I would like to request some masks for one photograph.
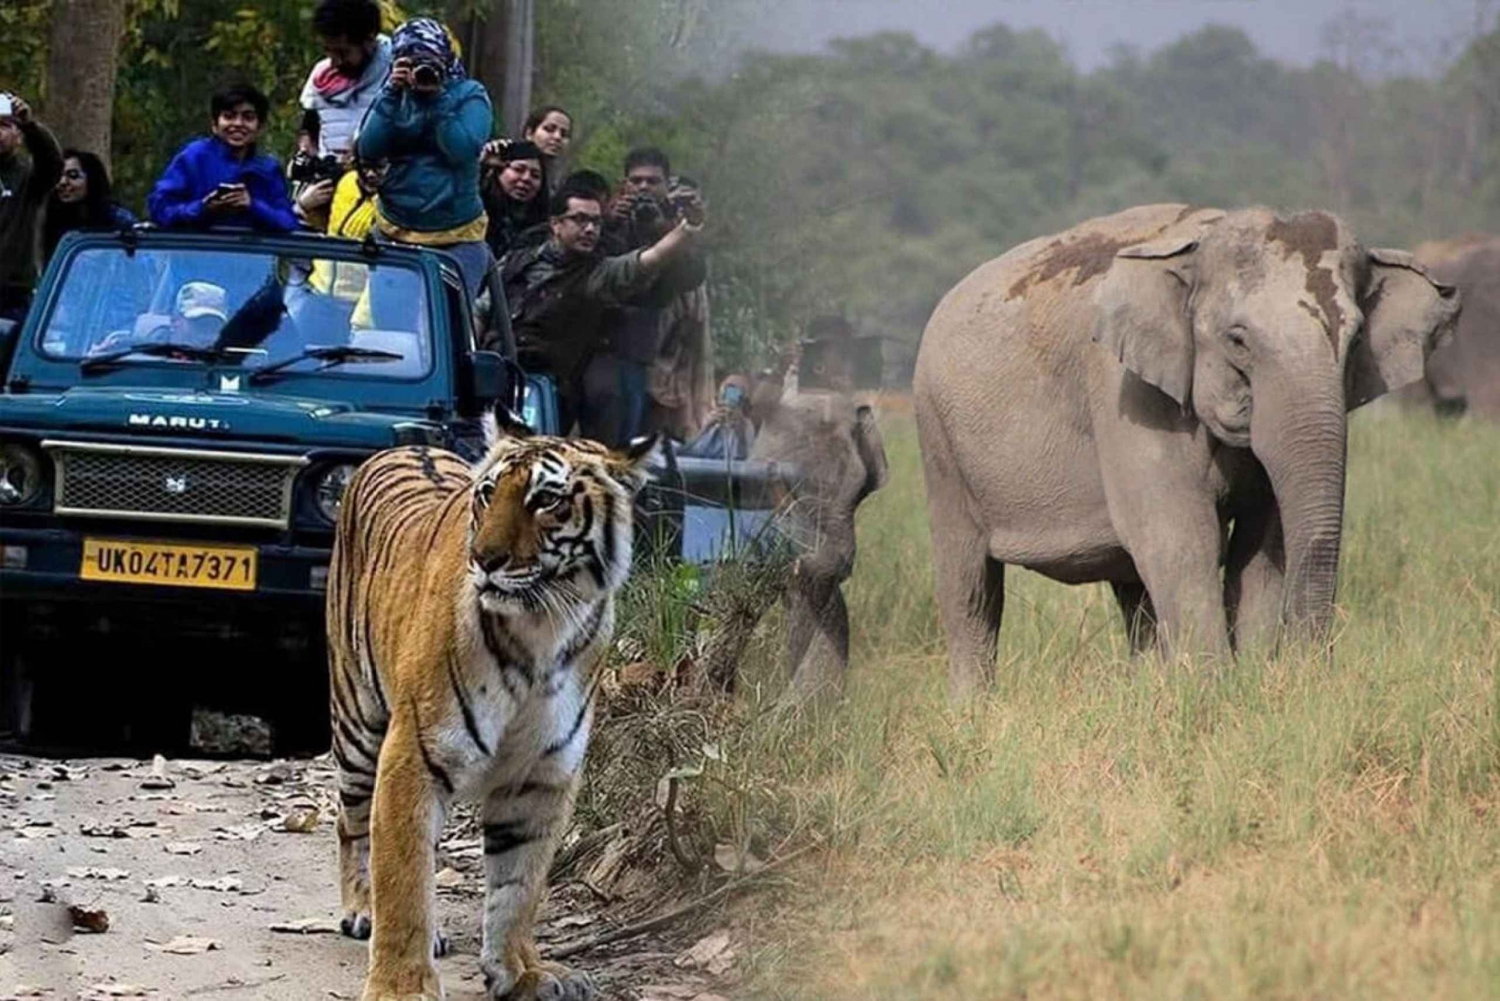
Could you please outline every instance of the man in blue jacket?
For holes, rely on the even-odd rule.
[[[274,156],[257,154],[256,142],[266,122],[269,106],[268,98],[252,85],[234,85],[213,95],[211,106],[212,135],[189,142],[174,157],[147,198],[149,219],[160,227],[204,228],[216,225],[245,226],[272,232],[287,232],[297,227],[297,218],[289,198],[282,168]]]

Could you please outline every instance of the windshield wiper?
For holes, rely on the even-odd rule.
[[[122,348],[111,352],[82,359],[79,363],[80,372],[87,374],[112,365],[131,355],[165,356],[176,354],[194,361],[216,361],[224,359],[224,350],[216,348],[208,348],[168,341],[144,343]]]
[[[325,362],[323,369],[354,360],[402,360],[405,356],[399,353],[384,350],[344,345],[334,346],[310,347],[297,354],[260,368],[250,374],[249,383],[255,384],[267,381],[298,362],[307,359],[317,359]]]

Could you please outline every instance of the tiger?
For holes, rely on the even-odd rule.
[[[486,881],[480,964],[490,998],[581,1000],[597,993],[588,975],[539,959],[532,928],[556,845],[571,816],[589,738],[601,663],[614,629],[614,596],[632,569],[633,503],[660,451],[659,435],[613,450],[591,440],[534,435],[523,425],[486,416],[484,454],[472,465],[454,452],[424,445],[379,451],[357,468],[341,500],[326,593],[331,746],[337,772],[341,931],[371,944],[362,1001],[443,997],[434,958],[447,951],[435,915],[434,853],[450,804],[459,799],[480,801]]]

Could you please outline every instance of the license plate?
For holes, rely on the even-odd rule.
[[[252,547],[214,547],[184,544],[153,543],[91,538],[85,538],[80,577],[85,580],[239,590],[255,589],[257,570],[257,550]]]

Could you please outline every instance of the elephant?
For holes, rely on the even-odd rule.
[[[799,549],[781,597],[787,614],[790,683],[786,700],[796,703],[842,688],[848,662],[849,620],[841,586],[852,572],[856,558],[855,517],[859,504],[888,481],[888,463],[873,409],[840,391],[804,389],[780,396],[760,394],[751,417],[760,425],[748,458],[789,463],[799,470],[797,482],[789,486],[790,495],[785,515],[787,531]]]
[[[1316,211],[1284,217],[1262,207],[1232,210],[1160,204],[1138,206],[1024,243],[973,270],[942,298],[925,328],[914,371],[914,403],[932,533],[935,594],[949,649],[949,698],[960,702],[993,684],[1007,563],[1023,566],[1062,583],[1110,582],[1134,652],[1153,646],[1213,663],[1259,643],[1270,649],[1289,633],[1322,642],[1329,634],[1341,544],[1348,411],[1418,378],[1434,343],[1450,334],[1461,307],[1457,290],[1432,279],[1406,251],[1362,248],[1338,216]]]
[[[1455,416],[1466,412],[1492,420],[1500,420],[1500,237],[1475,236],[1446,241],[1431,241],[1416,246],[1414,256],[1438,279],[1458,286],[1464,305],[1452,342],[1437,348],[1427,362],[1424,379],[1411,387],[1406,400],[1430,406],[1440,415]]]

